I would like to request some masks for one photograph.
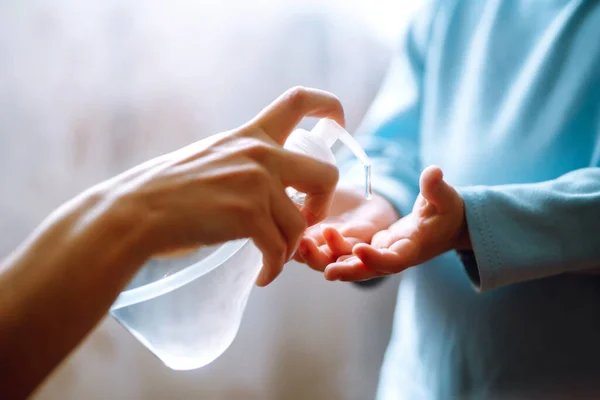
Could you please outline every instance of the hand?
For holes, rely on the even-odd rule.
[[[325,277],[329,280],[354,281],[370,279],[400,272],[408,268],[422,263],[452,249],[469,249],[470,245],[464,214],[464,204],[458,192],[444,181],[442,172],[438,167],[432,166],[424,170],[420,179],[420,193],[413,207],[412,213],[399,220],[387,229],[378,232],[371,238],[371,244],[359,243],[352,247],[352,255],[345,255],[325,268]]]
[[[50,372],[95,326],[140,267],[151,257],[177,253],[201,246],[241,238],[252,238],[263,253],[265,265],[258,283],[267,284],[278,275],[308,224],[318,222],[328,211],[338,176],[335,166],[284,150],[281,146],[291,131],[304,116],[329,117],[343,125],[343,111],[338,99],[326,92],[299,88],[287,92],[246,125],[232,131],[219,134],[145,163],[90,189],[64,204],[53,213],[7,258],[0,262],[0,359],[7,366],[0,377],[1,391],[11,398],[26,398]],[[287,185],[307,194],[304,208],[300,211],[284,193]]]
[[[307,264],[310,268],[323,272],[328,265],[335,262],[339,258],[352,254],[352,248],[359,243],[369,243],[376,232],[389,226],[399,218],[396,211],[386,199],[375,194],[371,200],[365,200],[363,188],[358,190],[340,188],[336,191],[329,217],[320,225],[314,225],[307,230],[294,257],[296,261]]]
[[[142,223],[143,247],[150,257],[172,256],[201,246],[247,237],[251,238],[263,253],[264,266],[256,284],[267,285],[279,274],[295,249],[306,226],[322,220],[329,210],[338,175],[336,167],[313,158],[285,150],[281,147],[292,130],[304,116],[328,117],[343,125],[344,121],[343,110],[339,100],[329,93],[311,89],[297,88],[289,91],[276,100],[253,120],[240,128],[213,136],[143,164],[110,181],[106,189],[116,201],[115,206],[121,215],[137,215]],[[288,185],[308,195],[301,211],[284,193]]]

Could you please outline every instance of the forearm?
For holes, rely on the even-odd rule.
[[[30,394],[82,339],[91,331],[104,315],[121,290],[145,260],[145,255],[134,250],[139,248],[140,233],[131,229],[135,224],[130,223],[123,210],[111,203],[104,194],[97,190],[85,193],[62,207],[49,217],[33,235],[2,264],[0,271],[0,358],[2,362],[2,370],[0,374],[0,386],[7,398],[23,398]]]

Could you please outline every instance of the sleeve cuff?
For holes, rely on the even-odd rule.
[[[502,263],[498,247],[495,238],[491,229],[492,224],[488,221],[483,209],[485,203],[484,198],[484,188],[474,187],[458,189],[464,203],[467,225],[472,246],[472,251],[464,251],[458,252],[458,256],[464,267],[468,277],[476,290],[481,292],[493,289],[502,285],[498,278],[498,273],[502,268]]]

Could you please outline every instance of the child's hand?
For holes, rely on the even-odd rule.
[[[306,232],[300,243],[298,250],[295,254],[294,259],[299,262],[305,263],[311,268],[321,272],[330,264],[336,261],[339,257],[352,254],[352,247],[359,243],[370,243],[373,234],[388,227],[399,218],[397,213],[387,200],[379,196],[375,196],[370,200],[366,200],[362,191],[349,189],[338,189],[335,194],[332,207],[328,217],[323,224],[310,227]]]
[[[360,243],[353,246],[352,254],[341,257],[338,261],[327,266],[325,270],[325,277],[329,280],[354,281],[370,279],[400,272],[409,267],[420,264],[443,253],[452,249],[465,249],[470,247],[464,214],[464,205],[462,199],[456,190],[443,181],[442,171],[437,167],[429,167],[421,173],[420,184],[421,192],[414,205],[412,213],[399,220],[387,229],[379,231],[372,237],[371,244]]]

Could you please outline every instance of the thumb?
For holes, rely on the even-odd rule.
[[[422,173],[420,177],[420,190],[423,197],[429,203],[433,205],[439,213],[444,213],[449,211],[455,203],[458,195],[454,188],[446,183],[443,179],[443,172],[438,166],[428,166]]]

